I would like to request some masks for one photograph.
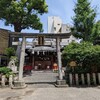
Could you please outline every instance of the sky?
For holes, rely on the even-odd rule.
[[[74,14],[73,10],[75,6],[75,4],[77,0],[46,0],[46,2],[48,6],[48,13],[41,16],[40,17],[41,21],[43,24],[44,33],[47,33],[47,24],[48,16],[59,16],[62,20],[64,24],[68,24],[73,25],[72,16],[73,18]],[[93,7],[97,6],[97,15],[96,19],[97,21],[100,20],[100,0],[91,0],[91,7]],[[13,31],[14,31],[13,27],[9,26],[5,26],[3,21],[0,20],[0,28],[7,29]],[[20,32],[22,32],[35,33],[40,32],[32,29],[25,29]]]

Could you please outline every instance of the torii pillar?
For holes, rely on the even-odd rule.
[[[57,54],[58,68],[59,79],[57,81],[56,86],[59,87],[67,87],[69,85],[66,84],[66,80],[63,79],[62,68],[61,54],[61,53],[60,49],[61,51],[60,44],[60,37],[57,37],[56,40]]]
[[[26,39],[27,38],[23,37],[22,42],[21,51],[20,58],[19,69],[19,73],[18,80],[21,81],[23,77],[23,70],[25,57],[25,51],[26,43]]]
[[[62,66],[61,57],[60,44],[60,38],[58,36],[56,40],[57,50],[57,55],[58,67],[59,80],[62,80],[63,79],[62,70]]]
[[[25,57],[25,52],[26,42],[26,38],[24,36],[22,39],[22,43],[21,46],[22,44],[21,48],[20,59],[19,65],[19,69],[18,80],[13,83],[15,83],[15,87],[12,88],[25,88],[26,86],[26,85],[23,80],[23,70]]]

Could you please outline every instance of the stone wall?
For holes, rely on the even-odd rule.
[[[8,30],[2,29],[0,29],[0,54],[4,54],[5,49],[8,47],[9,43],[9,35]]]

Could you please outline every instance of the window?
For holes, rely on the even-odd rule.
[[[55,32],[56,31],[56,27],[54,27]]]

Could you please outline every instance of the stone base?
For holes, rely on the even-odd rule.
[[[66,80],[57,80],[55,86],[58,87],[68,87],[68,84],[66,84]]]
[[[14,86],[10,87],[13,89],[22,89],[27,87],[27,85],[22,81],[14,81]]]
[[[100,89],[100,85],[98,86],[96,87]]]

